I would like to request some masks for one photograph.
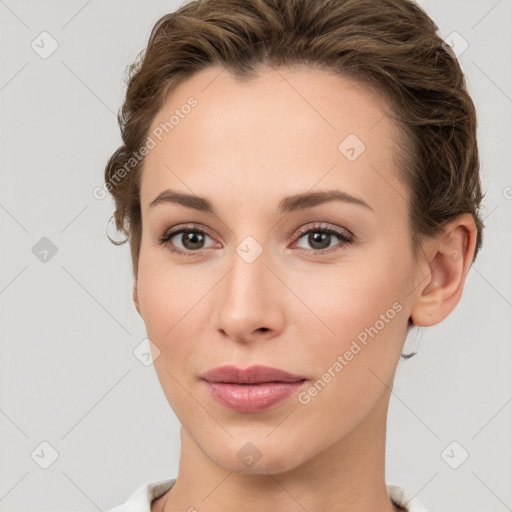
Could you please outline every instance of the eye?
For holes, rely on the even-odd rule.
[[[316,254],[319,253],[323,254],[330,253],[343,248],[343,246],[353,243],[353,235],[348,232],[337,229],[338,228],[327,227],[316,224],[313,226],[307,226],[299,230],[299,240],[305,238],[307,243],[313,248],[304,250],[308,251],[312,251]],[[343,242],[341,247],[333,246],[336,248],[329,250],[325,250],[330,247],[334,236]]]
[[[210,238],[208,234],[202,229],[195,225],[183,226],[166,231],[163,236],[158,239],[159,245],[166,246],[171,253],[177,253],[189,256],[194,256],[202,254],[206,237]],[[183,247],[176,246],[176,243],[182,243]],[[176,238],[176,242],[173,239]]]
[[[353,236],[350,232],[335,228],[315,224],[315,225],[305,226],[299,230],[299,242],[303,237],[312,249],[301,247],[298,249],[317,254],[328,254],[335,251],[340,250],[345,246],[353,243]],[[211,238],[207,232],[194,224],[189,226],[179,226],[166,231],[157,241],[159,245],[166,246],[170,252],[192,257],[202,255],[205,248],[205,242],[206,238]],[[341,241],[329,250],[333,237]],[[182,247],[179,246],[180,242]]]

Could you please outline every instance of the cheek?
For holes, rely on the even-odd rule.
[[[334,382],[326,387],[336,391],[332,398],[339,404],[339,397],[345,396],[347,407],[355,389],[369,393],[382,391],[383,384],[377,376],[387,383],[398,362],[406,335],[407,313],[403,295],[404,281],[407,277],[404,273],[405,263],[398,270],[392,259],[381,259],[377,262],[354,262],[322,274],[316,272],[314,280],[303,281],[298,289],[297,295],[307,297],[308,315],[302,306],[295,319],[309,359],[314,365],[316,376],[323,381]],[[324,398],[328,401],[329,391]]]
[[[143,317],[149,337],[153,336],[163,350],[178,333],[183,340],[189,333],[185,328],[196,313],[193,311],[205,293],[205,282],[201,283],[191,266],[178,267],[170,263],[166,250],[162,248],[155,249],[142,247],[140,254],[137,289]]]
[[[154,367],[164,393],[172,409],[179,415],[180,421],[184,421],[188,414],[197,413],[195,402],[190,397],[188,385],[197,375],[198,368],[204,368],[205,364],[200,357],[205,355],[197,351],[198,342],[203,338],[200,331],[205,328],[205,313],[202,309],[204,302],[200,300],[208,291],[205,284],[196,283],[190,272],[181,272],[166,266],[151,263],[148,259],[142,259],[139,268],[138,293],[148,338],[159,348],[158,356],[154,360]]]
[[[289,282],[294,282],[293,288],[296,295],[304,300],[299,303],[295,298],[290,296],[290,300],[297,309],[294,320],[315,335],[320,343],[320,339],[324,340],[321,346],[329,346],[340,349],[346,341],[355,338],[367,328],[376,324],[379,331],[390,331],[390,324],[401,324],[402,317],[399,313],[405,309],[403,293],[406,277],[402,263],[399,270],[390,256],[387,260],[379,257],[377,262],[364,259],[345,261],[341,265],[321,268],[309,273],[309,277],[299,279],[295,276],[288,276]]]
[[[367,273],[365,279],[353,274],[349,279],[335,278],[331,280],[331,293],[317,299],[317,306],[324,305],[319,309],[321,318],[330,328],[318,329],[318,322],[309,325],[309,337],[307,319],[303,320],[303,340],[313,340],[307,347],[307,354],[316,371],[316,378],[298,399],[311,430],[320,431],[328,439],[346,434],[366,417],[389,385],[396,368],[403,344],[407,319],[397,286],[383,272]]]

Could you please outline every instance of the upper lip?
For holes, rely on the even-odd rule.
[[[269,382],[298,382],[307,379],[301,376],[295,375],[280,369],[259,365],[254,365],[248,368],[243,369],[230,365],[226,365],[209,370],[200,377],[210,382],[233,383],[247,384]]]

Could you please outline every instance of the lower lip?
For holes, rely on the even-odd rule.
[[[289,383],[281,382],[274,382],[255,384],[245,384],[223,383],[204,381],[213,397],[222,405],[240,412],[246,412],[251,413],[263,411],[284,400],[297,391],[306,381],[302,381]]]

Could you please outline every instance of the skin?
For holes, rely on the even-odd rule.
[[[418,326],[436,325],[449,315],[459,301],[475,248],[476,228],[471,215],[463,215],[448,224],[441,237],[425,240],[417,265],[413,258],[407,215],[408,191],[398,178],[394,159],[397,134],[382,99],[343,77],[306,67],[262,69],[257,78],[241,84],[226,70],[215,65],[195,74],[174,90],[154,120],[151,131],[194,96],[199,103],[147,154],[141,184],[143,230],[138,273],[133,290],[134,303],[156,348],[154,365],[167,400],[181,423],[181,451],[176,485],[152,504],[152,511],[235,511],[402,511],[389,500],[384,477],[386,418],[394,376],[407,334],[408,317]],[[229,363],[244,368],[257,363],[279,368],[309,378],[303,389],[309,389],[366,328],[373,325],[397,302],[401,308],[307,405],[299,402],[297,394],[259,414],[229,410],[212,399],[199,375],[209,369]],[[296,193],[337,189],[363,199],[371,208],[334,201],[282,215],[276,211],[280,200]],[[150,201],[167,188],[208,198],[218,214],[200,212],[172,202],[149,208]],[[164,246],[156,242],[169,228],[194,223],[207,232],[202,246],[190,244],[180,233]],[[349,245],[335,235],[315,247],[298,229],[310,226],[315,234],[317,225],[351,231],[355,240]],[[364,142],[366,149],[355,161],[349,161],[337,147],[351,132]],[[250,264],[235,249],[249,235],[257,241],[263,252]],[[249,468],[236,454],[249,441],[261,452],[261,459]],[[203,253],[195,258],[169,252],[172,242],[175,248]]]

